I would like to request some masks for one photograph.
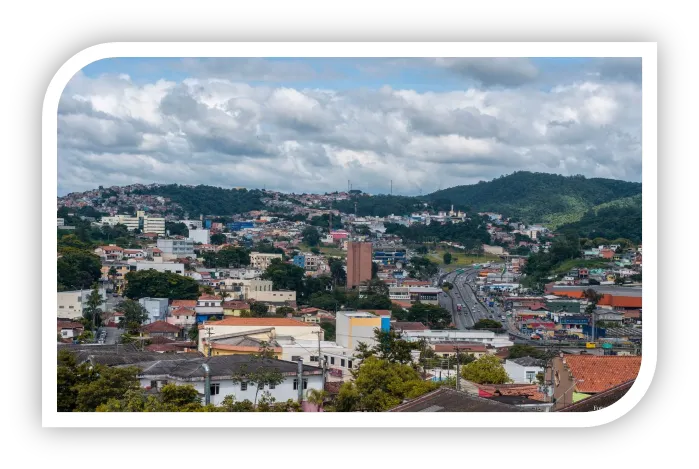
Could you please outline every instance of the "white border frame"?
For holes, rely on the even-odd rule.
[[[198,43],[154,43],[105,43],[88,48],[71,57],[53,77],[45,95],[42,118],[42,155],[43,161],[42,190],[42,374],[42,426],[47,427],[586,427],[602,425],[618,419],[637,405],[650,387],[657,361],[657,46],[655,42],[632,43],[577,42],[559,43],[524,42],[472,43],[442,42],[415,43],[371,42],[316,43],[302,42]],[[643,102],[642,107],[643,231],[645,284],[644,297],[643,357],[639,375],[634,385],[620,401],[600,411],[584,413],[265,413],[176,413],[168,414],[138,413],[57,413],[56,406],[55,306],[57,302],[54,290],[57,268],[53,255],[57,247],[53,222],[57,189],[57,109],[62,92],[74,74],[89,64],[98,60],[118,57],[504,57],[642,57]]]

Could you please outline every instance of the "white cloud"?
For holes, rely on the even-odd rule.
[[[164,182],[241,186],[300,191],[320,191],[346,188],[348,178],[356,182],[358,188],[387,193],[390,179],[394,180],[394,193],[424,193],[454,185],[467,184],[519,170],[555,172],[640,180],[641,88],[635,80],[598,80],[582,72],[578,78],[547,89],[537,87],[473,88],[461,91],[418,91],[393,85],[374,89],[325,89],[243,83],[226,77],[224,63],[217,64],[216,73],[206,74],[210,67],[189,63],[187,67],[198,67],[196,76],[179,82],[163,79],[149,83],[117,76],[88,77],[79,72],[65,90],[59,108],[59,186],[62,191],[84,190],[99,185]],[[438,64],[495,76],[510,71],[519,81],[537,78],[528,61],[458,62],[451,60]],[[632,64],[624,63],[608,70],[617,77],[632,74]],[[258,62],[254,66],[264,71],[266,66]]]

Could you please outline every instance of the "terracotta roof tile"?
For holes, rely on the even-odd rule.
[[[206,294],[205,294],[199,297],[199,299],[200,301],[205,300],[217,300],[221,301],[221,298],[214,295]]]
[[[433,351],[442,353],[449,352],[454,352],[454,348],[457,347],[460,351],[465,352],[486,352],[487,348],[484,344],[436,344]]]
[[[180,331],[180,327],[171,324],[164,321],[157,321],[141,327],[140,331],[151,333],[177,333]]]
[[[170,312],[171,316],[183,316],[181,315],[187,316],[196,315],[196,311],[192,309],[181,307],[180,307]]]
[[[206,322],[206,325],[211,326],[281,326],[289,326],[312,327],[318,327],[313,324],[303,322],[288,318],[252,318],[228,317],[221,320],[212,322]]]
[[[187,308],[188,307],[192,308],[196,306],[197,302],[197,300],[187,300],[175,299],[177,300],[172,300],[170,305],[173,307],[183,307]]]
[[[577,391],[583,393],[599,393],[628,381],[633,380],[637,377],[640,368],[642,356],[604,356],[582,355],[570,355],[565,358],[567,365],[571,371],[575,379],[583,380],[576,385]]]

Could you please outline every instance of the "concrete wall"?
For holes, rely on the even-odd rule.
[[[82,317],[82,311],[89,296],[92,290],[88,289],[82,290],[57,292],[57,317],[62,318],[74,319]],[[104,288],[97,289],[104,301],[101,306],[102,311],[106,311],[106,300],[107,296],[106,291]]]
[[[522,366],[516,363],[509,360],[506,360],[504,367],[509,377],[513,380],[515,384],[526,383],[537,383],[536,374],[544,371],[543,367],[529,366]],[[534,372],[534,377],[531,381],[526,379],[527,372]]]
[[[154,322],[158,320],[162,320],[166,317],[168,309],[168,305],[169,301],[167,298],[141,298],[137,301],[148,311],[149,318],[149,322]]]

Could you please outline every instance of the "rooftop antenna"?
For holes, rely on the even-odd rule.
[[[350,182],[349,178],[348,180],[348,193],[349,193],[351,185]]]

